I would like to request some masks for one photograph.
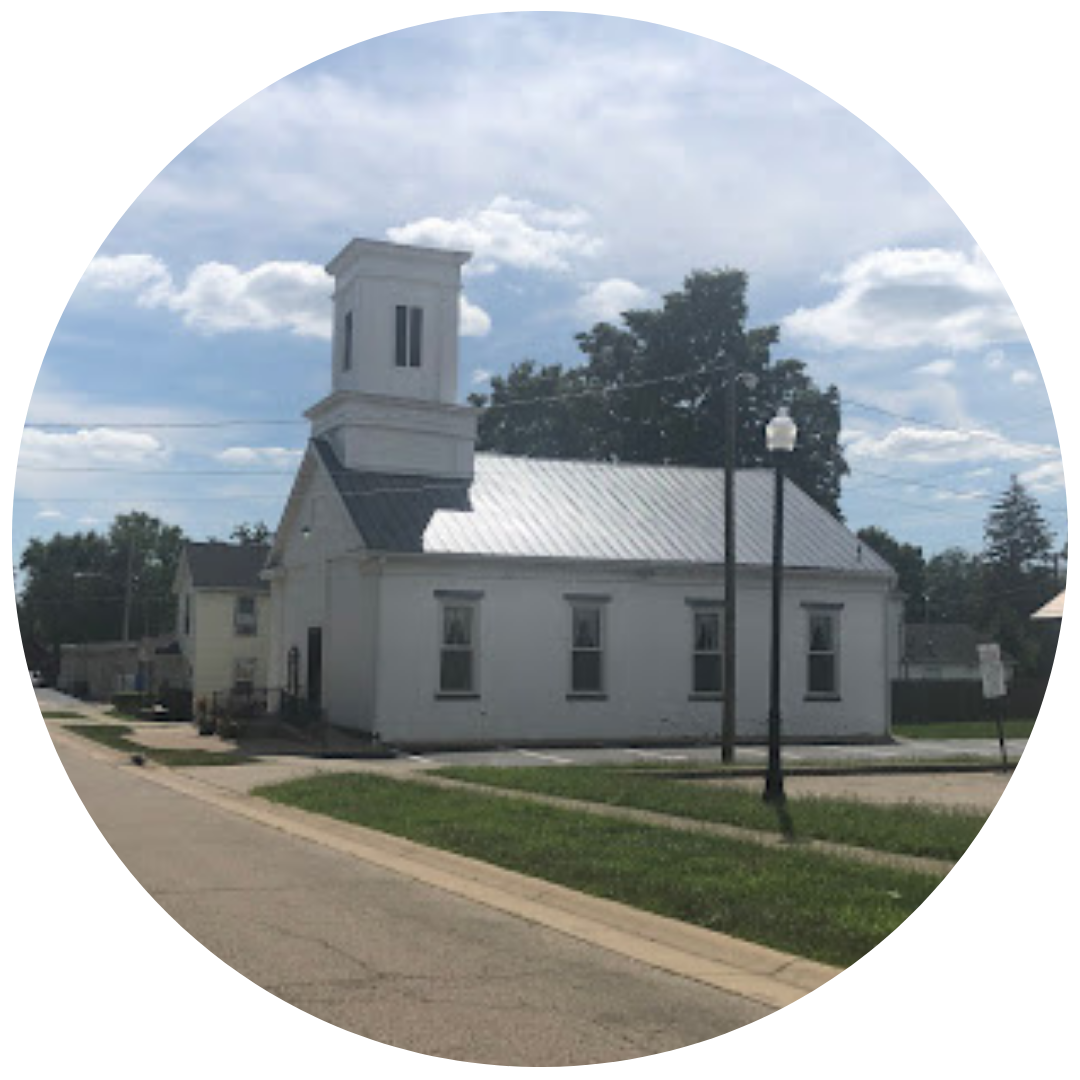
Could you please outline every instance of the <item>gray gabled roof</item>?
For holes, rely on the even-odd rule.
[[[724,479],[722,470],[538,459],[476,454],[473,483],[344,469],[325,440],[317,439],[313,442],[367,548],[376,551],[670,564],[721,564],[724,557]],[[889,565],[789,480],[785,489],[785,566],[891,575]],[[736,473],[736,518],[737,562],[742,565],[768,566],[772,559],[773,472],[756,468]]]
[[[258,576],[265,566],[270,546],[262,544],[235,544],[212,542],[187,542],[184,551],[194,587],[199,588],[230,588],[264,592],[270,586]]]

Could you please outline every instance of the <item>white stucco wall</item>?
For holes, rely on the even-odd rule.
[[[363,715],[363,727],[376,729],[388,741],[413,744],[695,739],[719,734],[722,703],[692,699],[692,611],[687,599],[721,599],[716,576],[696,573],[639,575],[624,572],[520,565],[455,565],[392,560],[379,569],[369,564],[367,602],[378,609],[351,608],[335,620],[335,667],[327,670],[327,704],[335,723],[351,724],[350,715]],[[783,616],[782,714],[785,734],[794,737],[882,737],[889,726],[889,635],[887,590],[881,579],[850,581],[792,575],[786,586]],[[740,736],[764,738],[768,721],[769,575],[746,573],[739,586],[738,710]],[[478,697],[462,700],[439,697],[439,590],[479,591]],[[570,698],[570,606],[566,593],[605,595],[605,699]],[[805,604],[840,604],[839,700],[808,700],[806,693],[808,618]],[[349,707],[359,664],[373,665],[375,707],[372,714]],[[372,635],[373,617],[382,632]]]
[[[605,741],[695,739],[719,735],[722,702],[692,700],[692,610],[687,600],[723,599],[720,568],[669,569],[433,556],[375,556],[365,552],[329,477],[316,466],[283,519],[274,579],[269,686],[284,688],[289,648],[299,650],[301,690],[306,693],[308,630],[322,628],[322,703],[334,725],[379,733],[387,741],[405,744]],[[896,667],[898,608],[887,578],[870,575],[826,575],[792,571],[786,576],[783,615],[782,717],[785,735],[796,738],[877,738],[889,733],[890,678]],[[738,721],[740,737],[764,738],[767,730],[771,579],[767,570],[741,570],[738,597]],[[466,700],[439,696],[439,591],[479,592],[478,695]],[[605,699],[570,699],[570,606],[567,593],[605,596]],[[838,700],[809,700],[807,694],[808,604],[835,605],[840,635]]]

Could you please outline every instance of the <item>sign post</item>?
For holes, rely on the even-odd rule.
[[[998,699],[1000,704],[994,711],[1003,771],[1007,771],[1008,767],[1004,728],[1004,719],[1006,688],[1004,666],[1001,660],[1000,647],[995,643],[977,645],[984,699],[991,700]]]

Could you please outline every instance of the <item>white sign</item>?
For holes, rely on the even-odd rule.
[[[984,698],[999,698],[1006,696],[1005,673],[1001,658],[999,645],[995,643],[977,645],[982,683],[982,690]]]

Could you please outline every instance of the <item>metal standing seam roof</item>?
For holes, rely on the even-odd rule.
[[[718,469],[537,459],[477,453],[473,483],[345,469],[324,439],[313,441],[367,547],[376,551],[620,562],[686,564],[720,564],[724,558],[724,473]],[[785,563],[786,567],[892,575],[892,567],[788,479],[785,488]],[[735,487],[737,562],[745,566],[771,565],[774,474],[770,469],[737,470]]]

